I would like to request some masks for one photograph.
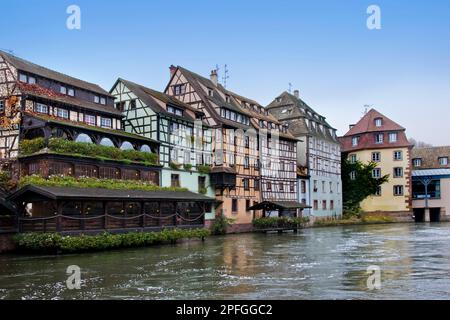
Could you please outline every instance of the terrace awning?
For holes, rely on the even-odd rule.
[[[149,191],[135,190],[88,188],[62,187],[56,187],[29,185],[17,191],[8,197],[8,200],[18,203],[27,202],[34,202],[50,200],[68,200],[121,201],[160,201],[183,202],[193,201],[196,202],[205,202],[214,203],[216,200],[201,194],[194,193],[189,191]]]
[[[295,201],[264,201],[262,202],[250,207],[249,210],[283,210],[298,209],[302,209],[311,208],[311,207],[299,202]]]

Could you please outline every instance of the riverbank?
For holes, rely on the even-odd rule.
[[[203,240],[210,235],[210,231],[206,229],[173,229],[169,230],[164,230],[157,232],[134,232],[119,234],[104,233],[96,235],[63,236],[56,233],[32,233],[18,234],[13,237],[16,247],[16,251],[28,253],[46,253],[55,254],[81,252],[102,251],[125,248],[145,247],[163,244],[174,244],[178,241],[184,239],[199,239]]]
[[[68,253],[98,251],[103,251],[126,248],[145,247],[163,244],[173,244],[180,240],[198,239],[203,240],[215,232],[208,229],[168,229],[157,232],[134,232],[119,234],[111,234],[106,232],[101,234],[95,235],[64,236],[56,233],[28,233],[12,235],[8,235],[7,240],[10,250],[4,250],[9,252],[13,251],[22,253],[63,254]],[[307,218],[268,217],[255,219],[253,223],[253,233],[262,232],[278,231],[279,232],[312,228],[346,226],[402,223],[390,217],[377,215],[378,216],[364,216],[359,218],[355,217],[346,219],[316,219],[312,222]]]

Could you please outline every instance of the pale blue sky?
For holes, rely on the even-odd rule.
[[[271,1],[251,0],[141,1],[36,0],[2,1],[2,18],[0,22],[0,48],[14,50],[15,54],[34,62],[98,84],[109,90],[118,75],[162,91],[168,80],[169,64],[181,65],[207,77],[216,64],[229,66],[228,88],[256,100],[265,105],[292,83],[294,89],[299,89],[303,99],[320,113],[343,134],[350,123],[356,122],[362,115],[365,104],[369,104],[407,128],[407,135],[437,145],[450,143],[448,124],[450,117],[450,1],[359,0]],[[368,30],[366,26],[366,8],[373,3],[379,5],[382,13],[382,30]],[[66,8],[73,3],[81,7],[82,14],[81,30],[67,30],[66,25]]]

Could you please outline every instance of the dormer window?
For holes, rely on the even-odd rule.
[[[213,90],[212,89],[208,89],[208,96],[213,97]]]
[[[178,108],[176,108],[172,106],[167,106],[167,111],[170,113],[174,114],[178,116],[183,116],[183,110],[182,110]]]
[[[106,98],[104,97],[94,96],[94,102],[98,104],[106,105]]]
[[[382,144],[384,139],[384,134],[375,134],[375,143],[378,144]]]
[[[413,159],[413,166],[416,167],[421,167],[422,165],[422,159],[420,158],[417,158]]]
[[[19,76],[19,81],[25,83],[32,84],[36,84],[36,78],[32,76],[27,75],[22,73],[20,73]]]
[[[60,89],[60,93],[64,95],[73,96],[71,97],[75,96],[75,90],[73,88],[69,88],[65,86],[61,86]]]
[[[230,103],[230,96],[228,95],[225,96],[226,103]]]
[[[375,126],[377,127],[381,127],[383,124],[383,119],[381,118],[377,118],[373,121],[375,122]]]
[[[397,142],[398,137],[397,133],[389,133],[389,141],[390,143],[394,143]]]
[[[358,146],[359,140],[360,137],[353,137],[352,140],[352,146]]]
[[[68,97],[69,96],[73,96],[71,97],[75,96],[75,90],[71,88],[69,88],[67,92]]]
[[[439,165],[442,166],[448,166],[448,157],[439,157],[438,162],[439,160]]]
[[[136,99],[135,101],[134,99],[130,101],[129,104],[129,109],[131,110],[136,109]]]
[[[276,100],[276,102],[281,102],[282,100],[282,98],[281,97],[277,97]]]

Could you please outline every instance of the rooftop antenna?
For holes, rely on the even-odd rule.
[[[289,86],[288,91],[290,94],[292,91],[292,83],[290,82],[289,81],[288,86]]]
[[[228,87],[227,86],[227,81],[229,78],[229,72],[227,64],[225,64],[224,67],[224,74],[222,78],[222,80],[224,88]]]
[[[365,106],[364,104],[364,109],[363,116],[367,114],[368,113],[368,109],[371,108],[372,108],[373,105],[370,105],[366,104]]]

